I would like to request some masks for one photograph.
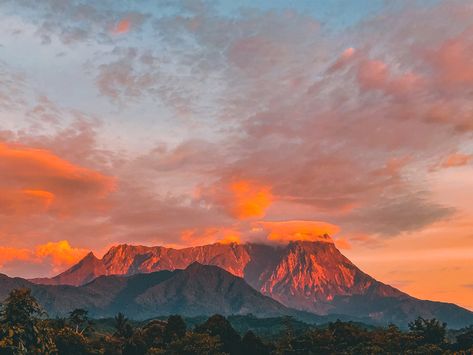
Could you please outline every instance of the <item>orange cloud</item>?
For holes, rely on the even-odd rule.
[[[0,267],[1,267],[10,262],[17,260],[23,261],[27,261],[31,260],[31,253],[32,252],[27,249],[22,249],[7,247],[0,247]]]
[[[267,239],[271,241],[282,242],[286,242],[298,240],[307,241],[320,241],[333,243],[333,240],[329,237],[339,232],[340,228],[337,226],[329,223],[317,221],[292,220],[292,221],[267,222],[265,221],[256,223],[267,233]]]
[[[246,180],[235,180],[228,182],[220,182],[209,188],[205,188],[201,189],[196,192],[196,197],[201,198],[205,201],[217,206],[224,210],[231,216],[238,219],[246,219],[264,217],[267,208],[272,204],[274,198],[271,191],[271,187],[254,181]]]
[[[66,239],[58,242],[49,242],[43,245],[39,245],[33,250],[25,248],[5,247],[0,247],[0,267],[15,261],[23,261],[35,264],[49,264],[52,272],[56,273],[61,271],[77,262],[87,254],[88,250],[80,248],[73,248]]]
[[[343,238],[337,238],[335,241],[337,248],[342,249],[351,249],[351,245],[350,243],[347,239]]]
[[[35,255],[41,259],[50,258],[53,267],[53,271],[56,272],[74,264],[84,257],[88,252],[88,250],[79,248],[73,248],[66,239],[58,242],[49,242],[43,245],[40,245],[36,248]]]
[[[236,243],[240,243],[241,239],[241,235],[240,232],[230,228],[218,227],[208,227],[201,229],[190,229],[184,230],[181,234],[181,240],[187,245],[201,245],[210,244],[218,242],[223,244]]]
[[[47,191],[37,190],[23,190],[11,191],[7,189],[0,189],[0,213],[8,215],[27,215],[46,212],[48,210],[54,199],[54,194]]]
[[[0,214],[13,214],[26,215],[34,213],[43,213],[47,211],[53,211],[60,214],[67,214],[72,213],[77,209],[89,209],[115,189],[115,180],[98,172],[75,165],[55,155],[51,152],[17,145],[9,145],[0,143],[0,198]]]
[[[454,153],[450,155],[442,162],[441,167],[446,168],[463,166],[468,164],[472,159],[472,156],[470,155],[459,153]]]
[[[129,32],[131,27],[131,23],[130,20],[126,19],[122,19],[117,23],[112,32],[115,34],[123,34]]]
[[[270,188],[266,186],[250,182],[250,181],[243,180],[241,181],[230,183],[230,189],[233,199],[233,205],[230,207],[233,215],[240,219],[255,218],[264,216],[266,210],[274,200]]]

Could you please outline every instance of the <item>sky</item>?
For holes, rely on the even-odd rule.
[[[416,297],[456,303],[473,310],[473,3],[466,1],[351,1],[170,1],[106,0],[102,1],[52,0],[4,0],[0,2],[0,272],[21,277],[52,276],[74,264],[90,250],[100,257],[110,246],[121,243],[182,247],[218,242],[251,242],[284,243],[296,239],[310,240],[328,232],[342,252],[367,273]]]

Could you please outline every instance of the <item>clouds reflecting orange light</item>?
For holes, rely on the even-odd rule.
[[[131,23],[130,20],[126,19],[123,19],[119,21],[114,28],[113,31],[114,34],[123,34],[129,32],[131,27]]]
[[[317,221],[306,221],[296,220],[294,221],[288,221],[268,222],[264,221],[257,223],[268,233],[266,238],[270,241],[279,242],[286,242],[295,240],[308,241],[323,241],[332,242],[332,240],[324,237],[324,235],[334,236],[340,231],[340,227],[329,223]]]
[[[0,266],[5,266],[6,264],[18,261],[25,262],[32,264],[47,264],[53,272],[59,272],[76,263],[88,253],[88,249],[76,248],[72,247],[66,239],[58,242],[49,242],[38,246],[32,249],[26,248],[4,247],[0,247]]]
[[[0,194],[0,214],[18,215],[51,212],[64,215],[73,214],[77,211],[96,208],[92,202],[99,202],[116,188],[115,180],[96,171],[75,165],[68,161],[60,158],[50,151],[32,148],[20,145],[0,143]]]

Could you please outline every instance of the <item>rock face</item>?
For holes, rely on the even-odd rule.
[[[337,296],[361,295],[371,293],[392,297],[408,296],[387,285],[382,284],[364,273],[339,252],[329,237],[326,237],[315,242],[292,242],[285,246],[275,246],[255,244],[215,244],[181,249],[124,245],[113,246],[101,260],[90,254],[73,267],[51,279],[36,279],[31,281],[38,283],[49,284],[82,285],[101,275],[131,275],[166,270],[184,269],[193,262],[220,267],[236,276],[241,277],[257,290],[290,307],[322,314],[328,313],[332,308],[331,301]]]
[[[144,274],[158,271],[184,269],[195,262],[206,265],[217,266],[236,276],[243,278],[250,286],[287,307],[320,315],[337,314],[385,323],[391,322],[404,326],[411,320],[418,316],[438,318],[452,326],[460,326],[473,323],[473,313],[452,304],[418,300],[390,286],[380,282],[363,272],[344,256],[340,252],[328,236],[313,242],[303,241],[292,242],[283,246],[275,246],[259,244],[216,244],[180,249],[124,245],[113,246],[101,260],[90,254],[70,269],[50,279],[38,279],[30,281],[41,284],[58,285],[83,285],[102,275],[131,275]],[[181,281],[179,290],[185,291],[187,281]],[[179,295],[176,289],[175,298]]]

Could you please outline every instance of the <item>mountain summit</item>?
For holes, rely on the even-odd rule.
[[[132,275],[167,270],[183,269],[197,267],[192,263],[217,266],[236,276],[243,278],[250,286],[288,307],[323,315],[330,314],[344,314],[356,317],[366,317],[383,322],[405,323],[417,315],[428,317],[435,316],[450,323],[462,324],[463,319],[473,321],[473,314],[455,305],[418,300],[388,285],[381,283],[362,271],[341,253],[327,235],[316,241],[294,241],[286,245],[244,244],[215,244],[179,249],[168,248],[159,246],[154,247],[138,246],[124,244],[112,247],[100,260],[90,254],[68,270],[50,279],[36,279],[31,281],[37,283],[55,285],[82,285],[101,275]]]

